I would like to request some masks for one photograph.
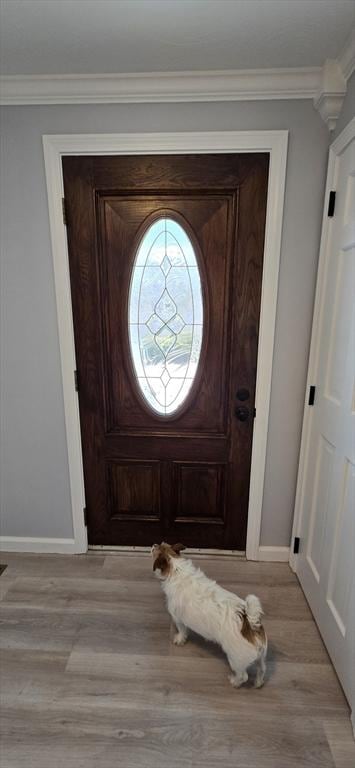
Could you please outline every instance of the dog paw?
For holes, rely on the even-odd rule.
[[[176,633],[173,639],[173,643],[178,646],[182,646],[186,643],[187,639],[187,635],[179,632],[177,633]]]
[[[259,688],[263,687],[264,683],[264,678],[256,678],[254,682],[254,688],[258,689]]]
[[[242,675],[237,675],[233,674],[229,676],[229,680],[232,686],[236,688],[238,688],[246,682],[248,681],[248,675],[245,671]]]

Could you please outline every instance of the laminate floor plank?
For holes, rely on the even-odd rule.
[[[7,593],[10,588],[14,585],[15,581],[15,577],[13,577],[2,574],[0,578],[0,602],[3,600]]]
[[[18,650],[2,650],[0,654],[0,667],[1,689],[0,699],[2,703],[21,697],[21,701],[31,700],[35,703],[38,693],[45,690],[48,701],[52,700],[54,693],[58,684],[63,678],[69,657],[69,653],[40,651]]]
[[[119,601],[120,606],[125,603],[133,607],[138,605],[140,610],[164,610],[164,600],[159,583],[149,578],[145,581],[120,579],[119,582],[111,579],[70,577],[28,577],[20,576],[14,579],[7,579],[2,598],[6,604],[15,604],[20,608],[46,608],[50,610],[65,609],[86,612],[90,610],[111,612]],[[296,584],[280,586],[258,586],[258,595],[261,600],[265,614],[270,618],[305,619],[312,620],[312,615],[303,594]],[[255,589],[255,584],[237,584],[233,582],[226,582],[225,587],[243,598]]]
[[[283,586],[258,584],[252,583],[240,583],[232,581],[224,583],[224,587],[244,598],[249,594],[257,591],[258,597],[260,598],[265,615],[269,618],[282,619],[308,619],[314,621],[307,602],[302,592],[297,584],[284,584]]]
[[[14,649],[50,651],[60,651],[65,652],[71,650],[81,625],[80,615],[74,613],[69,613],[64,610],[55,612],[28,608],[17,608],[12,604],[5,604],[3,601],[0,605],[0,649]]]
[[[12,577],[23,576],[27,578],[35,576],[51,577],[51,578],[63,576],[70,577],[76,577],[81,575],[85,578],[92,577],[102,574],[105,559],[104,555],[89,554],[81,555],[57,555],[53,554],[49,555],[45,554],[41,555],[29,553],[1,553],[1,561],[7,564],[6,574]]]
[[[257,585],[281,586],[289,584],[298,584],[297,578],[286,563],[275,563],[247,561],[237,558],[219,556],[209,557],[191,555],[191,558],[196,566],[201,568],[211,578],[215,579],[220,583],[232,582],[237,588],[239,584],[245,583]],[[149,554],[143,553],[139,555],[106,555],[103,567],[103,573],[106,578],[141,580],[146,580],[152,572],[152,560]]]
[[[212,577],[242,597],[253,591],[261,597],[265,613],[265,625],[269,638],[268,669],[265,687],[258,691],[249,685],[235,691],[228,682],[228,664],[220,648],[193,635],[182,649],[172,645],[172,628],[159,583],[153,578],[150,555],[97,553],[79,557],[2,554],[2,560],[9,565],[0,581],[1,646],[0,671],[1,680],[2,738],[1,768],[142,768],[296,768],[355,768],[349,708],[296,577],[285,563],[253,563],[227,557],[194,557],[195,561]]]
[[[259,710],[270,707],[277,708],[281,706],[291,712],[306,706],[315,713],[321,708],[330,711],[347,711],[347,705],[331,665],[275,663],[269,662],[267,684],[262,691],[245,685],[237,692],[228,681],[229,669],[226,658],[207,657],[201,658],[186,657],[150,656],[135,654],[90,653],[74,650],[70,655],[66,671],[81,677],[89,667],[91,678],[97,677],[101,680],[119,680],[120,693],[125,690],[124,702],[133,706],[139,699],[141,706],[154,707],[169,705],[185,710],[186,708],[213,712],[219,710],[226,711],[240,707]],[[253,674],[251,669],[251,684]]]
[[[336,768],[354,768],[355,764],[355,742],[352,727],[350,721],[343,718],[335,717],[324,719],[324,728],[335,764]]]
[[[187,644],[180,649],[170,642],[174,633],[174,628],[166,614],[151,613],[147,616],[140,617],[123,608],[119,616],[101,615],[101,623],[97,623],[97,617],[93,614],[83,617],[74,645],[88,651],[92,648],[98,652],[126,652],[131,650],[148,655],[172,656],[185,658],[192,657],[222,657],[223,653],[219,647],[191,633]],[[269,639],[268,660],[310,663],[329,663],[329,658],[313,621],[305,620],[295,621],[271,619],[266,618],[264,623]]]
[[[307,665],[283,663],[269,664],[267,682],[263,692],[246,687],[237,692],[230,686],[227,676],[229,671],[225,658],[212,660],[174,659],[124,654],[88,654],[76,651],[70,657],[56,652],[6,651],[2,653],[2,694],[9,703],[21,693],[21,703],[40,703],[44,707],[53,701],[65,703],[69,706],[83,706],[151,709],[164,711],[167,705],[173,711],[205,712],[212,715],[216,712],[232,712],[248,709],[263,712],[272,711],[300,715],[306,707],[308,715],[318,716],[321,711],[328,718],[347,712],[348,708],[333,669],[328,665]]]
[[[41,609],[52,611],[64,609],[70,611],[81,612],[95,611],[112,612],[117,610],[117,606],[130,608],[133,614],[134,609],[146,612],[151,610],[161,614],[165,609],[159,584],[156,580],[150,579],[145,582],[114,581],[110,580],[73,577],[68,578],[58,577],[34,577],[26,578],[22,576],[17,578],[7,591],[3,600],[5,605],[10,604],[24,609],[28,608]]]
[[[3,738],[10,734],[16,746],[5,746],[3,768],[12,766],[10,759],[15,753],[18,767],[25,764],[26,755],[28,765],[40,768],[54,765],[108,768],[113,765],[132,768],[166,768],[167,764],[173,768],[236,768],[334,768],[333,760],[324,731],[318,719],[301,716],[276,718],[273,712],[259,715],[257,727],[248,711],[218,715],[197,714],[192,717],[192,712],[170,713],[168,707],[165,711],[127,710],[104,709],[99,711],[82,707],[70,708],[55,704],[48,707],[44,713],[41,708],[33,706],[18,711],[10,707],[3,712],[2,734]]]

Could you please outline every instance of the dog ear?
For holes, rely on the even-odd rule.
[[[177,543],[172,546],[172,550],[177,554],[179,555],[181,551],[185,550],[187,548],[181,543]]]
[[[162,554],[160,554],[155,560],[153,566],[153,571],[154,571],[159,568],[162,572],[163,574],[169,566],[168,560],[166,556]]]

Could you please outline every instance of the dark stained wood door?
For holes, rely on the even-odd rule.
[[[268,172],[269,157],[265,154],[222,154],[177,156],[63,157],[71,288],[79,387],[79,399],[89,543],[99,545],[148,545],[161,540],[182,540],[187,546],[245,549],[249,487]],[[183,404],[174,413],[157,413],[144,398],[131,352],[129,329],[130,289],[137,252],[150,226],[164,218],[177,223],[187,234],[195,254],[202,289],[203,319],[202,344],[195,378]],[[151,342],[161,344],[156,334]],[[179,306],[179,289],[174,302]]]

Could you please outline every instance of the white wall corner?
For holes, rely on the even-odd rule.
[[[346,90],[346,80],[342,71],[341,66],[338,60],[327,59],[324,64],[321,75],[319,87],[314,99],[314,105],[331,132],[334,129],[338,118],[340,114]]]

